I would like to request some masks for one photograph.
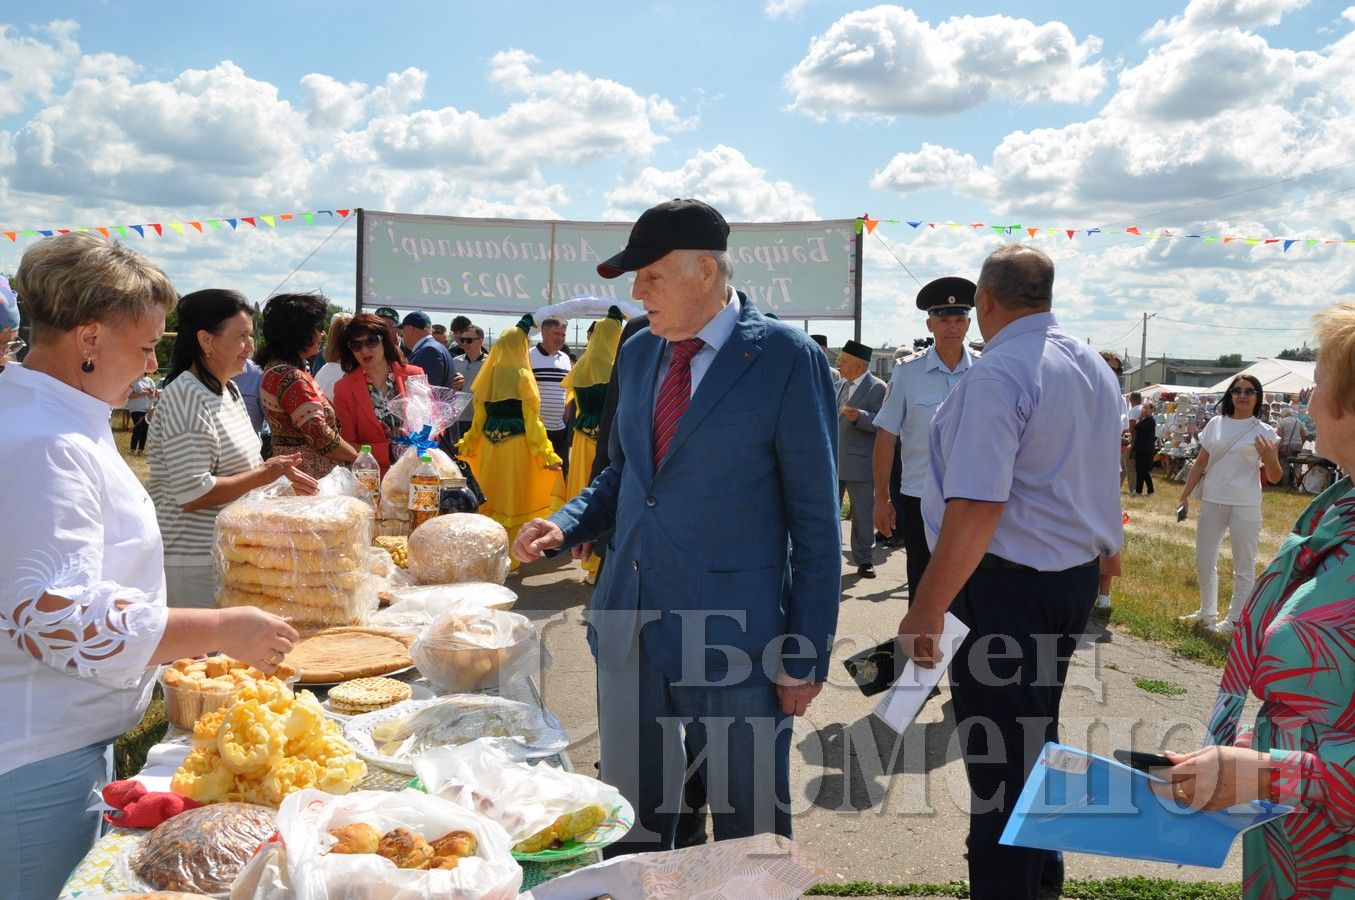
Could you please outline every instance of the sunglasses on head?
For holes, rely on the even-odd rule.
[[[354,338],[348,341],[348,346],[350,350],[356,353],[368,348],[373,348],[382,344],[383,340],[381,336],[376,334],[370,334],[364,337]]]
[[[1230,394],[1234,396],[1256,396],[1258,392],[1252,388],[1233,387],[1235,388],[1230,389]]]

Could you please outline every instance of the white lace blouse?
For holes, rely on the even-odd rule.
[[[99,742],[109,741],[136,725],[151,695],[154,670],[149,664],[167,622],[162,546],[151,499],[119,454],[109,426],[110,406],[42,373],[11,366],[0,372],[0,717],[0,773]],[[45,593],[57,599],[44,610],[37,600]]]

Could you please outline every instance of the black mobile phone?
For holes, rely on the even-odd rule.
[[[1128,766],[1145,772],[1154,768],[1168,768],[1174,765],[1166,756],[1138,751],[1128,750],[1116,750],[1112,753],[1116,760]]]
[[[896,656],[896,640],[892,638],[881,644],[863,651],[843,661],[844,666],[853,680],[864,695],[869,696],[882,692],[892,684],[895,678]]]
[[[1180,505],[1176,511],[1176,520],[1180,522],[1185,520],[1187,516],[1187,507],[1184,505]]]

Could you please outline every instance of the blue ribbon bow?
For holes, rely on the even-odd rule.
[[[405,446],[414,447],[418,453],[434,448],[438,445],[438,441],[431,438],[431,425],[425,425],[417,432],[399,435],[394,439],[394,443]]]

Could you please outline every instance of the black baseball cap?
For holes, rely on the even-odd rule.
[[[724,251],[728,249],[729,226],[722,215],[708,204],[696,199],[675,199],[657,205],[644,212],[634,224],[625,249],[597,266],[600,277],[609,279],[646,267],[674,250],[701,250]]]

